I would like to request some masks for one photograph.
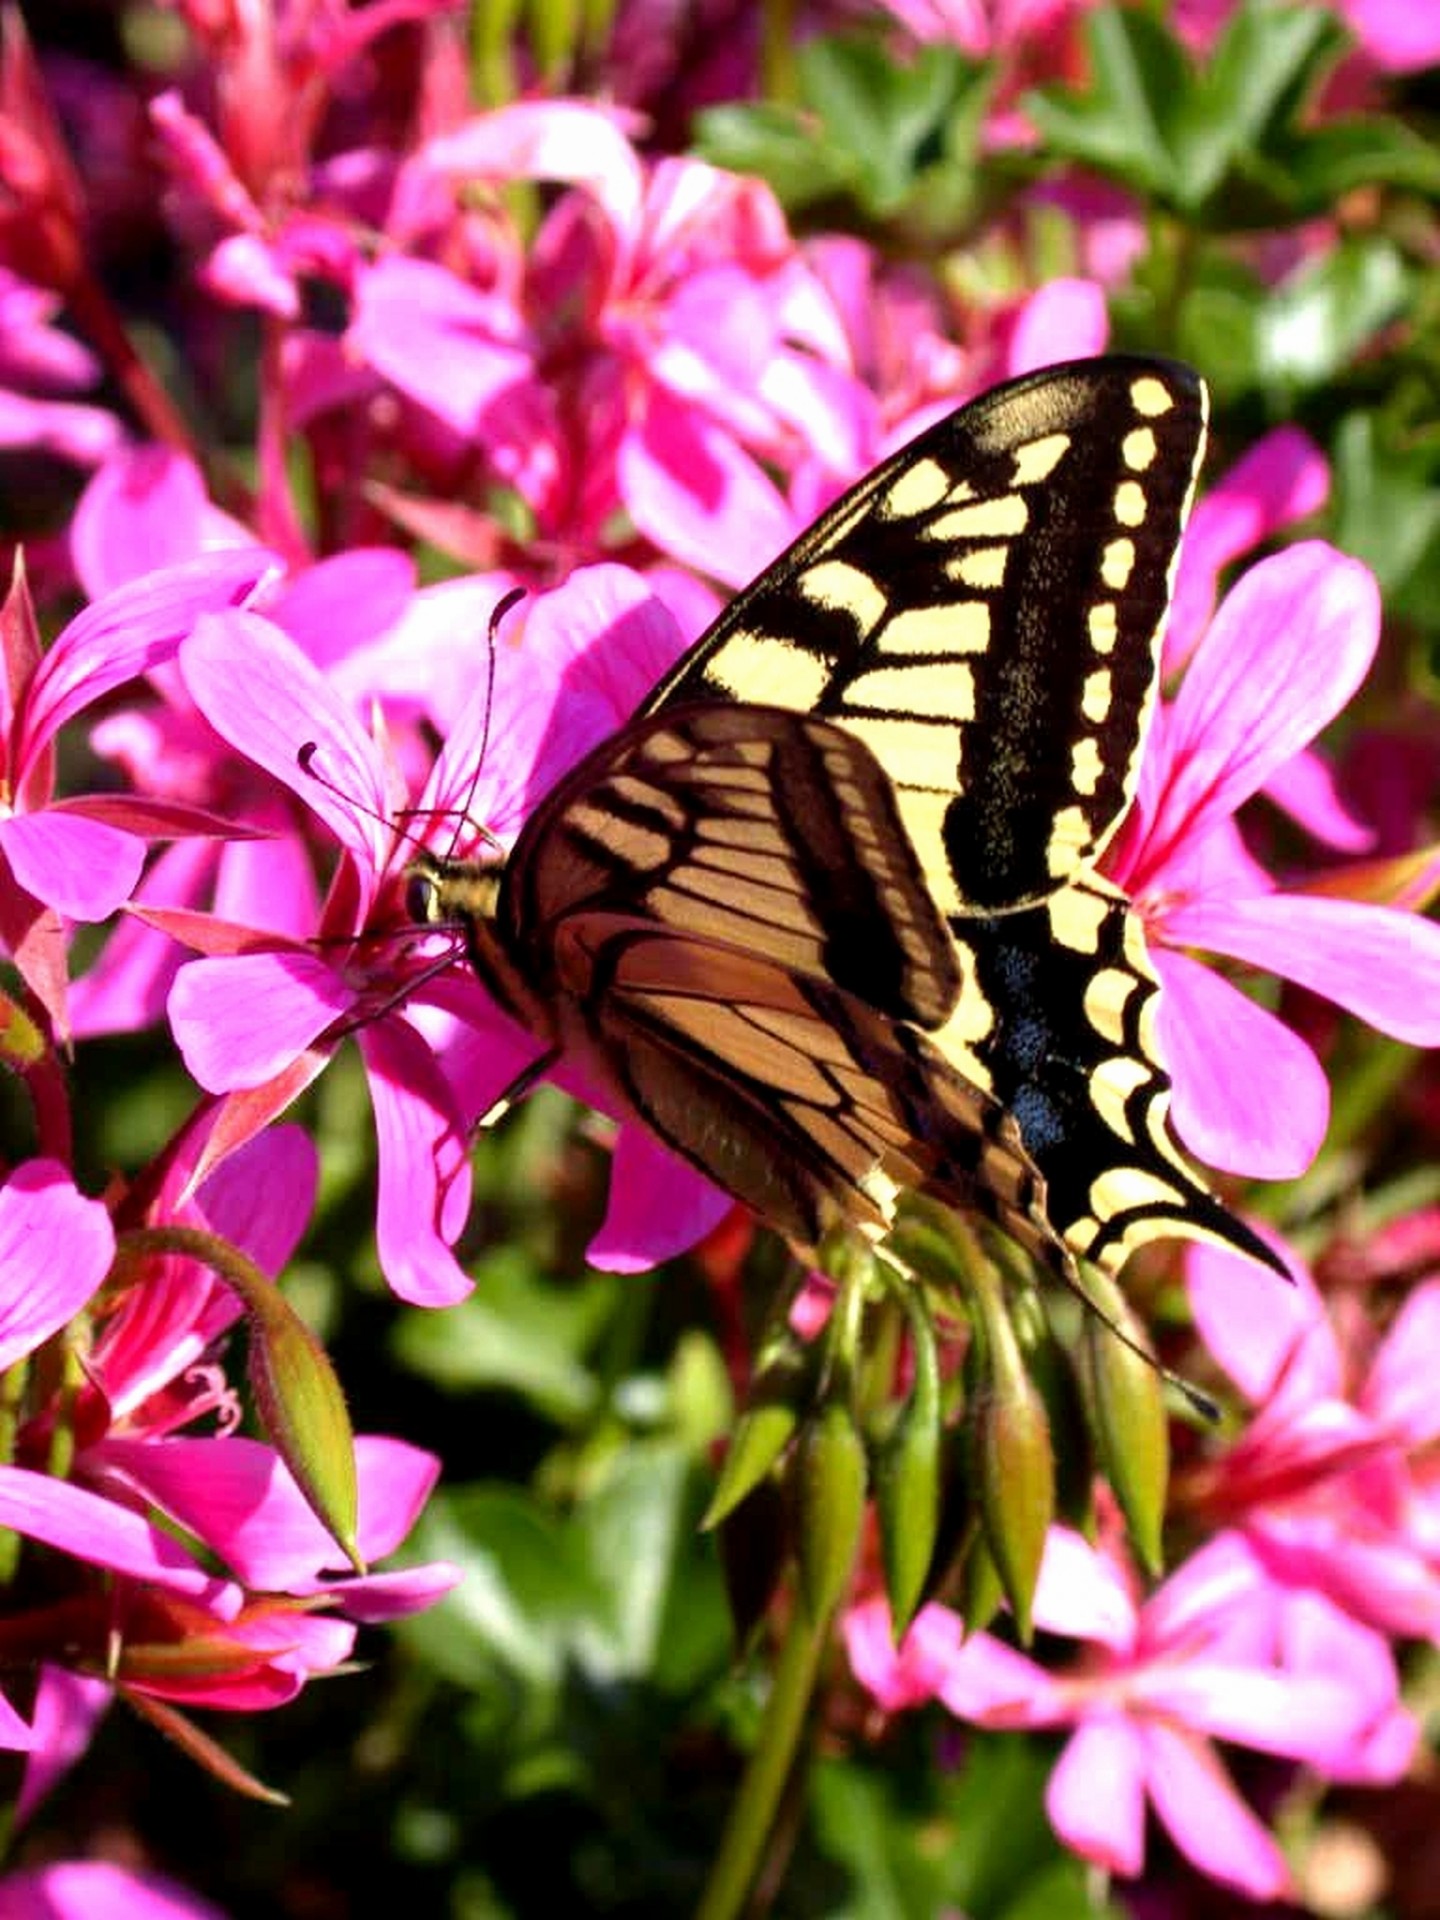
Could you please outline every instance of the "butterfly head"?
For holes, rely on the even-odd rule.
[[[404,898],[407,915],[416,926],[441,929],[494,920],[503,867],[499,860],[488,862],[439,856],[423,849],[406,869]]]

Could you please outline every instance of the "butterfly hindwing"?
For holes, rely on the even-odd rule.
[[[1141,741],[1156,687],[1159,634],[1205,433],[1205,388],[1192,371],[1171,362],[1116,357],[1045,370],[987,393],[931,428],[854,487],[724,612],[646,705],[700,699],[762,702],[827,714],[864,741],[895,784],[899,808],[936,902],[945,913],[1009,911],[1045,896],[1097,858],[1132,796]]]
[[[995,1100],[950,1071],[920,1032],[889,1019],[823,980],[796,975],[764,958],[619,918],[570,915],[555,936],[580,962],[570,967],[590,1044],[631,1111],[660,1139],[753,1208],[801,1250],[813,1250],[832,1225],[883,1231],[899,1190],[924,1191],[966,1212],[981,1212],[1065,1273],[1069,1257],[1048,1225],[1042,1181],[1012,1119]]]

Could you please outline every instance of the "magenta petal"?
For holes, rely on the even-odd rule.
[[[1376,830],[1360,817],[1340,798],[1334,769],[1314,751],[1307,748],[1272,773],[1266,783],[1265,795],[1327,848],[1354,854],[1366,852],[1376,844]]]
[[[210,957],[187,963],[177,974],[168,1002],[169,1018],[188,1071],[211,1093],[260,1087],[291,1064],[320,1035],[354,1004],[354,996],[336,971],[310,953],[292,950],[269,953]]]
[[[49,809],[0,817],[0,845],[17,882],[27,893],[71,919],[91,923],[105,919],[129,898],[139,879],[145,856],[145,843],[135,836],[71,812]]]
[[[1008,378],[1073,359],[1103,353],[1109,337],[1109,318],[1104,289],[1092,280],[1063,276],[1047,282],[1024,302],[1012,323],[1006,348],[1005,371]]]
[[[391,836],[388,824],[395,796],[388,793],[378,750],[348,708],[340,702],[327,679],[292,640],[266,618],[238,612],[202,620],[181,650],[180,663],[187,690],[215,730],[245,757],[270,772],[320,816],[368,875],[382,866]],[[323,781],[306,773],[298,755],[308,743],[315,747],[314,764]]]
[[[318,668],[326,671],[373,642],[403,617],[416,590],[416,568],[410,556],[393,548],[356,548],[321,560],[295,577],[275,595],[268,608],[269,617],[296,642]]]
[[[724,1218],[735,1203],[711,1182],[633,1124],[621,1124],[613,1156],[608,1204],[604,1221],[587,1249],[587,1259],[601,1271],[641,1272],[690,1248]]]
[[[451,1562],[435,1561],[408,1568],[350,1578],[329,1588],[342,1598],[346,1617],[361,1624],[381,1624],[419,1612],[435,1604],[458,1585],[464,1577],[463,1570]]]
[[[1217,974],[1186,956],[1164,948],[1151,951],[1164,986],[1160,1015],[1162,1049],[1173,1077],[1172,1117],[1180,1140],[1206,1164],[1255,1178],[1295,1178],[1311,1164],[1323,1139],[1329,1112],[1329,1083],[1310,1049],[1282,1023]]]
[[[363,1558],[368,1562],[379,1561],[397,1550],[416,1523],[440,1476],[440,1460],[432,1453],[390,1436],[361,1434],[355,1439],[359,1490],[358,1540]],[[346,1563],[335,1553],[332,1565],[339,1571]]]
[[[1034,1598],[1034,1619],[1048,1631],[1094,1642],[1122,1653],[1133,1645],[1137,1627],[1135,1605],[1121,1573],[1114,1561],[1068,1527],[1053,1525],[1048,1531]]]
[[[114,1232],[104,1206],[79,1194],[64,1167],[50,1160],[31,1160],[18,1167],[0,1191],[0,1372],[58,1330],[85,1305],[106,1276],[114,1256]]]
[[[1440,1353],[1440,1280],[1431,1279],[1407,1295],[1373,1360],[1363,1388],[1362,1407],[1376,1421],[1412,1447],[1433,1446],[1440,1434],[1440,1399],[1435,1390],[1435,1356]]]
[[[99,1721],[112,1699],[112,1688],[102,1677],[80,1674],[47,1662],[41,1664],[33,1711],[33,1743],[15,1810],[16,1822],[24,1823],[53,1787],[87,1749]]]
[[[1144,1865],[1144,1830],[1143,1751],[1138,1730],[1121,1715],[1103,1712],[1087,1717],[1066,1746],[1048,1784],[1045,1797],[1046,1812],[1056,1832],[1073,1851],[1115,1873],[1134,1877]]]
[[[5,1920],[227,1920],[223,1912],[208,1901],[159,1874],[139,1871],[98,1859],[62,1861],[8,1874],[0,1884],[0,1915]]]
[[[432,1053],[414,1029],[400,1019],[386,1018],[360,1031],[375,1119],[380,1166],[376,1230],[380,1265],[390,1286],[399,1297],[418,1305],[444,1306],[466,1297],[474,1286],[450,1251],[468,1212],[470,1185],[467,1143],[452,1114],[449,1090]]]
[[[22,764],[15,770],[11,791],[21,791],[33,760],[59,728],[85,707],[130,679],[169,660],[203,613],[240,604],[275,562],[274,556],[260,547],[211,555],[140,577],[95,602],[64,629],[41,662],[24,704],[22,725],[25,748]]]
[[[0,1524],[87,1562],[206,1601],[216,1601],[227,1594],[227,1586],[201,1570],[173,1539],[137,1514],[79,1486],[19,1467],[0,1466]]]
[[[1253,898],[1205,899],[1166,914],[1166,937],[1225,954],[1294,981],[1341,1006],[1383,1032],[1420,1047],[1440,1044],[1440,924],[1401,909],[1325,896],[1277,893]]]
[[[1325,1315],[1312,1281],[1292,1257],[1290,1264],[1296,1285],[1265,1284],[1252,1262],[1222,1247],[1195,1243],[1186,1248],[1185,1267],[1188,1294],[1195,1324],[1206,1347],[1252,1405],[1262,1405],[1274,1391],[1281,1375],[1301,1346],[1327,1346],[1334,1371],[1327,1388],[1333,1393],[1340,1387],[1339,1360]]]
[[[1369,569],[1318,541],[1302,543],[1251,568],[1227,595],[1187,671],[1170,715],[1171,776],[1151,836],[1166,846],[1228,817],[1344,707],[1369,670],[1379,637],[1379,594]]]
[[[1178,673],[1200,639],[1214,608],[1221,572],[1285,524],[1321,508],[1329,492],[1329,468],[1324,456],[1306,434],[1292,427],[1281,427],[1262,437],[1198,501],[1186,531],[1164,647],[1163,672],[1167,678]]]
[[[70,531],[70,550],[79,578],[92,600],[151,571],[191,560],[202,551],[208,502],[201,472],[193,460],[168,446],[125,446],[110,457],[89,481],[76,507]]]
[[[1237,1794],[1229,1778],[1209,1747],[1184,1731],[1147,1720],[1142,1733],[1145,1758],[1145,1784],[1158,1815],[1179,1848],[1202,1872],[1259,1900],[1277,1900],[1289,1892],[1290,1880],[1285,1860],[1269,1831],[1258,1821]]]
[[[626,506],[639,528],[663,551],[733,589],[744,585],[784,548],[798,531],[789,507],[759,465],[731,435],[693,409],[658,392],[651,396],[642,424],[623,435],[617,458],[618,483]]]
[[[316,1196],[319,1173],[319,1152],[309,1135],[298,1125],[272,1126],[228,1155],[203,1182],[196,1197],[212,1230],[242,1250],[267,1273],[278,1274],[292,1256],[308,1224]],[[264,1207],[256,1207],[255,1195],[264,1194]]]

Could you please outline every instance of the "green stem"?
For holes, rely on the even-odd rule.
[[[789,1627],[775,1667],[770,1694],[758,1734],[695,1920],[732,1920],[740,1914],[755,1879],[787,1781],[795,1764],[821,1659],[828,1641],[830,1618],[816,1625],[797,1593]]]

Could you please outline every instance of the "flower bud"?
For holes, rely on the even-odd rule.
[[[938,1359],[933,1324],[919,1305],[908,1315],[912,1341],[914,1376],[909,1394],[894,1425],[876,1450],[876,1497],[887,1594],[897,1640],[903,1634],[919,1604],[934,1556],[941,1502],[942,1413]]]
[[[979,1273],[971,1292],[974,1338],[967,1362],[971,1384],[966,1426],[970,1472],[987,1545],[1023,1641],[1031,1637],[1031,1605],[1045,1540],[1054,1513],[1054,1468],[1049,1424],[1041,1396],[1027,1373],[996,1275]]]
[[[1094,1312],[1086,1314],[1080,1336],[1079,1369],[1087,1416],[1101,1468],[1117,1498],[1136,1554],[1147,1571],[1156,1575],[1163,1570],[1162,1536],[1169,1474],[1169,1435],[1161,1372],[1149,1353],[1148,1333],[1117,1285],[1099,1270],[1086,1270],[1087,1288],[1114,1327]]]
[[[797,1548],[801,1591],[812,1622],[822,1626],[839,1606],[847,1589],[859,1541],[863,1518],[867,1476],[864,1444],[847,1402],[832,1398],[808,1424],[800,1440],[796,1461]]]

